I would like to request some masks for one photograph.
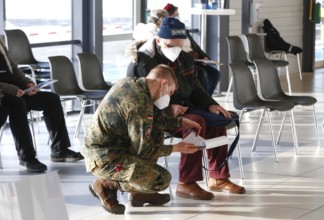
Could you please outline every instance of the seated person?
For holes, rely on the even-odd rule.
[[[213,66],[207,64],[203,62],[196,62],[198,74],[198,78],[201,83],[208,93],[208,94],[212,95],[220,79],[220,72]],[[189,30],[186,30],[187,38],[184,42],[184,46],[181,48],[186,52],[192,54],[195,59],[201,59],[210,60],[209,56],[203,51],[195,41],[189,32]],[[168,12],[170,17],[178,18],[179,16],[178,7],[175,6],[171,4],[167,4],[164,8]]]
[[[24,90],[35,85],[35,84],[30,78],[25,76],[18,67],[16,63],[11,59],[3,43],[0,40],[0,89],[3,93],[0,97],[1,102],[0,107],[0,126],[3,126],[9,116],[10,127],[13,135],[20,165],[29,172],[43,172],[47,170],[47,166],[42,163],[37,159],[28,122],[27,113],[32,110],[43,111],[44,118],[51,140],[51,160],[54,162],[73,162],[83,159],[82,155],[69,149],[70,143],[60,99],[57,94],[50,92],[43,92],[36,89],[31,91],[27,94],[24,93]]]
[[[164,18],[168,16],[168,12],[166,10],[162,9],[155,9],[157,10],[152,10],[149,17],[148,18],[148,22],[147,24],[141,23],[137,24],[133,32],[133,39],[136,41],[141,41],[145,42],[156,36],[163,19]]]

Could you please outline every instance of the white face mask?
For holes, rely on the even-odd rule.
[[[155,106],[161,110],[164,109],[169,106],[170,99],[170,95],[168,94],[162,96],[162,88],[161,86],[160,98],[155,101],[154,104]],[[169,92],[169,89],[167,89],[167,92]]]
[[[174,62],[179,56],[180,53],[182,49],[181,48],[176,46],[177,47],[173,47],[167,48],[165,47],[161,47],[161,50],[165,57],[167,57],[170,61]]]

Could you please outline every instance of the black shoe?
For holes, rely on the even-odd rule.
[[[58,153],[52,153],[51,156],[51,161],[54,162],[75,162],[84,159],[84,158],[79,152],[75,152],[71,150],[67,149],[65,151]]]
[[[42,163],[36,158],[34,158],[34,159],[26,161],[20,160],[19,162],[20,166],[28,171],[28,172],[39,173],[45,172],[47,170],[47,166]]]

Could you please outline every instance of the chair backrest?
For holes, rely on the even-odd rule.
[[[86,90],[109,90],[110,86],[106,83],[103,75],[102,66],[98,58],[95,54],[87,52],[83,52],[85,53],[81,53],[77,54],[77,55],[79,62],[79,77],[78,77],[81,88],[83,87]]]
[[[59,80],[55,83],[51,85],[52,91],[60,95],[77,95],[82,93],[82,91],[79,86],[77,80],[74,68],[72,63],[71,62],[67,57],[63,56],[51,56],[50,58],[49,56],[51,79],[55,79]]]
[[[265,99],[271,99],[275,97],[283,95],[284,93],[281,87],[278,71],[275,64],[271,61],[267,59],[255,59],[254,62],[257,69],[262,97]]]
[[[238,36],[227,36],[226,39],[228,43],[228,46],[230,58],[230,63],[243,63],[248,64],[250,63],[247,58],[247,54],[245,50],[244,45],[241,38]]]
[[[34,57],[32,51],[27,35],[21,30],[19,29],[14,29],[10,30],[4,30],[5,42],[10,55],[17,64],[37,64],[38,62]]]
[[[265,54],[263,44],[263,37],[262,35],[252,34],[247,34],[246,33],[245,38],[247,42],[248,53],[249,61],[252,62],[256,59],[261,59],[265,58]]]
[[[234,81],[233,94],[233,98],[234,106],[235,108],[240,110],[244,108],[248,105],[260,100],[259,96],[258,98],[256,87],[249,67],[246,65],[242,63],[234,63],[229,65],[232,71]]]

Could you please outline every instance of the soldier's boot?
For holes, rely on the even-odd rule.
[[[170,201],[170,195],[168,194],[150,193],[131,193],[130,202],[133,207],[140,207],[144,205],[144,204],[148,204],[156,206],[162,205]]]
[[[124,214],[125,210],[125,206],[119,203],[117,199],[117,190],[121,189],[118,182],[116,181],[102,179],[98,179],[91,185],[89,185],[90,192],[96,197],[99,199],[104,209],[109,212],[113,214]]]

